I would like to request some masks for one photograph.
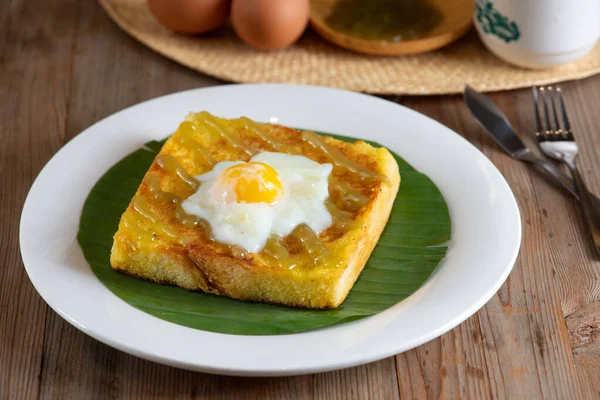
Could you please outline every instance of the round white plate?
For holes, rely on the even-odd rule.
[[[381,99],[358,93],[318,87],[283,85],[229,85],[172,94],[136,105],[106,118],[81,133],[56,154],[38,176],[25,202],[20,229],[21,252],[29,278],[49,306],[70,323],[87,334],[115,348],[146,359],[183,368],[221,374],[263,376],[304,374],[343,368],[378,360],[418,346],[448,331],[473,314],[488,301],[506,279],[516,259],[521,239],[520,215],[514,196],[500,173],[484,155],[460,136],[442,125],[414,111]],[[414,295],[381,313],[362,320],[312,332],[274,336],[242,336],[213,333],[180,326],[151,316],[127,304],[104,287],[88,266],[76,241],[81,208],[92,186],[116,162],[148,141],[167,137],[190,110],[206,110],[223,117],[248,116],[252,119],[370,139],[387,146],[433,180],[447,200],[452,220],[452,238],[448,254],[427,282]]]

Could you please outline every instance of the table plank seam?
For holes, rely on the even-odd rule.
[[[541,180],[546,179],[529,167],[527,173],[529,177],[532,190],[533,200],[539,210],[544,209],[545,202],[540,198],[538,191]],[[539,343],[539,355],[535,348],[535,341],[539,341],[537,339],[530,341],[533,348],[536,361],[535,367],[538,371],[537,376],[543,394],[545,387],[541,381],[541,372],[547,373],[547,371],[540,371],[540,365],[544,365],[538,357],[543,357],[545,339]],[[565,369],[561,368],[559,372],[564,378],[565,383],[571,380],[575,386],[571,389],[577,389],[580,399],[583,395],[583,389],[579,380],[572,381],[568,376]],[[562,303],[562,297],[558,292],[557,285],[558,283],[554,275],[549,281],[549,289],[555,296],[558,301]],[[567,334],[566,338],[569,350],[566,355],[571,363],[575,368],[575,360],[573,350]],[[566,333],[567,329],[564,312],[560,310],[561,319],[559,327]],[[547,313],[539,313],[545,326],[550,326]],[[525,297],[526,308],[530,310],[534,309],[535,304],[531,304],[531,298]],[[539,217],[545,229],[544,217],[543,213],[540,213]],[[559,187],[553,186],[552,190],[562,192]],[[533,284],[537,288],[540,280],[536,279]],[[554,257],[553,254],[549,254],[551,261]],[[537,293],[542,293],[544,290],[536,290]],[[551,395],[551,393],[545,393],[544,397]],[[542,298],[541,303],[546,303]],[[532,335],[535,333],[529,331]],[[564,196],[567,194],[560,193]],[[531,329],[531,324],[528,325]]]
[[[44,378],[45,365],[46,359],[45,353],[47,332],[46,327],[47,329],[48,309],[49,309],[48,305],[44,301],[44,321],[42,341],[41,345],[42,347],[42,352],[41,352],[39,368],[40,373],[38,377],[38,385],[39,391],[38,389],[37,399],[40,400],[42,395],[42,382]]]
[[[78,42],[79,34],[79,21],[80,17],[79,8],[79,1],[75,0],[74,15],[74,23],[72,31],[71,45],[69,50],[68,79],[66,80],[68,88],[65,92],[65,114],[63,120],[63,128],[61,134],[60,142],[62,145],[52,156],[62,149],[67,142],[67,131],[70,114],[71,102],[71,98],[73,94],[74,68],[74,63],[76,47]],[[48,311],[50,307],[44,302],[44,322],[42,342],[42,349],[39,367],[40,374],[38,378],[38,392],[37,399],[40,400],[44,389],[42,384],[44,379],[47,366],[46,348],[46,344],[49,313],[55,310]]]

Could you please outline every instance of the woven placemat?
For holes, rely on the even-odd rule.
[[[587,77],[600,72],[600,43],[586,56],[575,63],[552,70],[526,70],[513,67],[505,63],[487,51],[473,31],[453,44],[435,52],[412,56],[384,57],[362,55],[338,48],[324,41],[310,30],[294,45],[280,51],[265,53],[253,50],[237,38],[229,26],[224,26],[212,34],[201,36],[187,36],[174,33],[159,25],[147,9],[145,0],[99,0],[106,12],[121,28],[144,44],[161,54],[188,67],[221,79],[238,82],[279,82],[320,85],[381,94],[408,94],[425,95],[461,93],[466,83],[481,91],[497,91],[546,84]]]

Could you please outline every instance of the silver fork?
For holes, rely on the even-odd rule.
[[[553,88],[550,86],[546,88],[533,88],[533,98],[537,130],[535,134],[542,152],[549,157],[562,162],[567,165],[574,179],[588,227],[590,231],[596,250],[600,255],[600,210],[595,206],[591,195],[577,167],[578,146],[574,138],[567,113],[565,102],[562,95],[562,91],[560,87]],[[560,108],[560,116],[556,109]]]

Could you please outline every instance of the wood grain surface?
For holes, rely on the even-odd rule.
[[[185,89],[222,84],[170,62],[133,41],[112,24],[94,0],[56,0],[48,2],[29,0],[6,0],[0,3],[0,207],[0,399],[24,398],[81,399],[146,399],[179,398],[202,399],[385,399],[438,398],[561,399],[600,398],[600,262],[594,258],[577,204],[532,170],[504,155],[471,119],[460,97],[394,97],[390,99],[423,113],[459,132],[484,152],[502,172],[517,197],[523,220],[523,244],[515,268],[499,292],[476,315],[441,337],[408,352],[364,366],[327,373],[286,378],[236,378],[189,372],[145,361],[113,349],[79,332],[46,306],[29,281],[22,264],[18,244],[19,219],[25,197],[36,175],[55,152],[87,126],[125,107],[156,96]],[[586,80],[563,85],[577,137],[582,149],[581,163],[591,190],[600,194],[600,121],[597,110],[600,99],[600,75]],[[529,90],[492,94],[492,98],[507,114],[517,130],[527,135],[534,127]]]

